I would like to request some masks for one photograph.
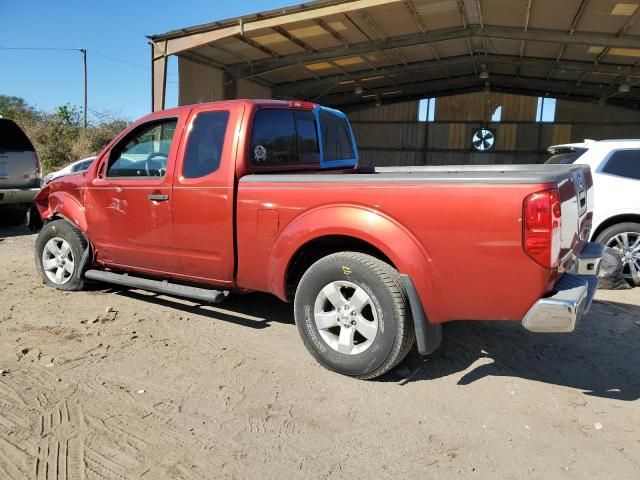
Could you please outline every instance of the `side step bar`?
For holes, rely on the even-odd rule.
[[[132,276],[128,274],[121,274],[99,270],[87,270],[84,276],[88,279],[151,291],[158,293],[181,297],[208,303],[219,303],[227,296],[223,291],[194,287],[171,283],[165,280],[155,280]]]

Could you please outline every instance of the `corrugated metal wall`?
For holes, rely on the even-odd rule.
[[[435,120],[440,121],[483,121],[488,122],[497,108],[501,107],[501,121],[535,121],[537,102],[537,97],[531,97],[489,92],[490,93],[477,92],[468,94],[438,98],[435,107]]]
[[[224,84],[222,71],[205,64],[192,61],[183,57],[178,57],[179,87],[178,105],[183,105],[221,100],[224,99]]]
[[[414,101],[348,111],[360,149],[361,163],[367,165],[390,165],[527,163],[544,161],[547,157],[545,150],[549,145],[593,139],[640,137],[640,112],[622,108],[557,100],[555,123],[535,123],[538,98],[490,92],[479,92],[436,99],[435,122],[418,122],[418,102]],[[206,64],[179,57],[179,105],[225,99],[224,77],[222,71]],[[471,151],[471,138],[473,130],[487,125],[496,131],[496,150],[488,153],[479,153]],[[240,80],[236,87],[236,98],[271,98],[272,90],[249,80]],[[498,106],[502,107],[500,123],[490,123],[491,117]]]
[[[224,76],[221,70],[211,66],[182,57],[178,57],[179,85],[179,93],[178,104],[182,105],[221,100],[225,99],[225,91]],[[238,82],[236,98],[261,99],[268,99],[272,97],[271,89],[258,84],[252,81],[243,79]]]
[[[260,85],[252,81],[243,79],[238,81],[237,90],[237,98],[248,99],[272,99],[272,92],[270,88]]]
[[[363,109],[351,112],[350,111],[349,116],[352,121],[407,121],[409,122],[416,121],[418,117],[418,102],[404,102]]]
[[[450,97],[441,97],[436,100],[435,122],[418,122],[418,101],[370,108],[349,113],[360,150],[361,163],[367,165],[490,164],[525,163],[543,162],[548,156],[544,150],[550,145],[581,141],[585,138],[599,139],[640,137],[640,112],[622,108],[558,100],[556,107],[556,123],[536,123],[537,97],[480,92]],[[487,153],[474,152],[471,148],[472,131],[487,125],[496,132],[496,149]],[[498,106],[502,107],[501,122],[491,124],[490,119]]]

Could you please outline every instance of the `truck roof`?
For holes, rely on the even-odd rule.
[[[318,106],[318,104],[297,100],[284,100],[262,99],[235,99],[233,100],[225,100],[182,105],[177,107],[157,111],[149,114],[144,117],[146,119],[180,113],[182,111],[190,109],[195,105],[202,106],[218,106],[222,104],[279,108],[292,108],[310,110]]]

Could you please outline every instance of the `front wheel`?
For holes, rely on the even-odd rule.
[[[35,247],[35,260],[37,269],[46,284],[61,290],[81,290],[84,285],[81,268],[81,260],[87,245],[85,238],[79,230],[65,220],[55,220],[44,225],[37,238]]]
[[[372,379],[384,374],[404,359],[413,344],[415,336],[406,292],[397,270],[386,263],[372,256],[355,252],[341,252],[324,257],[310,267],[301,279],[295,295],[294,310],[296,325],[306,347],[316,360],[325,367],[339,373],[363,379]]]
[[[609,227],[599,234],[596,241],[597,241],[612,249],[616,250],[622,261],[623,265],[623,276],[629,283],[636,286],[640,286],[640,224],[632,222],[624,222]]]

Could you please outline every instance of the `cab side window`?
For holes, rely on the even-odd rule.
[[[186,178],[199,178],[214,172],[219,169],[229,115],[229,111],[212,111],[199,113],[192,121],[187,145],[184,158],[183,175]]]
[[[161,177],[165,175],[168,158],[177,124],[177,119],[165,119],[142,125],[132,132],[113,148],[110,155],[107,173],[107,177]]]
[[[613,153],[612,154],[602,169],[602,172],[631,179],[640,180],[640,150],[632,149],[627,150],[620,150]]]

